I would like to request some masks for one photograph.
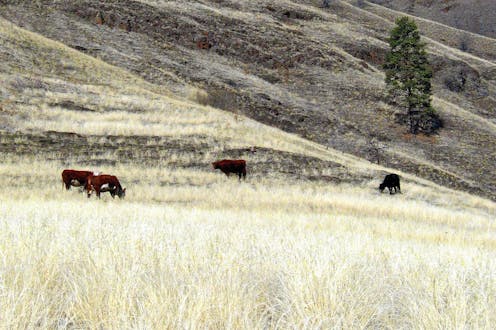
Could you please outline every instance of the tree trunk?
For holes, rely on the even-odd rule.
[[[420,111],[416,109],[411,105],[410,104],[408,111],[409,120],[410,128],[410,133],[415,135],[418,134],[419,127]]]

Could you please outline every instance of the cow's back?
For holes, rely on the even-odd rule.
[[[116,176],[112,175],[102,174],[100,175],[94,175],[90,176],[89,180],[89,184],[94,186],[98,186],[99,187],[105,184],[109,184],[121,188],[120,182],[119,181]]]
[[[390,174],[386,176],[385,180],[386,184],[390,185],[395,186],[399,184],[399,180],[400,180],[398,175],[396,174]]]
[[[222,168],[234,170],[241,170],[245,168],[246,168],[246,161],[244,160],[220,160],[222,161],[218,162],[219,167]]]
[[[87,178],[93,174],[92,172],[88,171],[84,171],[68,169],[66,169],[62,171],[62,178],[64,181],[74,179],[81,180],[85,180],[85,182]]]

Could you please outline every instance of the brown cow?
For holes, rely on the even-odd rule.
[[[109,192],[114,199],[116,194],[120,198],[124,198],[125,194],[126,188],[122,188],[120,183],[116,176],[103,174],[101,175],[93,175],[89,177],[86,185],[87,195],[88,199],[90,197],[93,190],[95,191],[98,198],[100,198],[100,192]]]
[[[243,175],[243,179],[246,179],[246,161],[244,160],[230,160],[224,159],[216,162],[213,162],[212,165],[214,169],[220,169],[228,177],[230,173],[234,173],[239,175],[239,181]]]
[[[93,175],[93,172],[89,171],[84,171],[68,169],[64,169],[62,173],[62,178],[63,186],[65,186],[66,190],[70,190],[71,186],[80,187],[85,187],[89,176]]]

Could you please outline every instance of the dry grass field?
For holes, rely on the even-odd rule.
[[[67,192],[60,186],[60,163],[33,159],[10,159],[0,165],[1,190],[0,195],[0,328],[97,328],[112,329],[135,328],[148,329],[171,328],[391,328],[493,328],[496,323],[496,223],[496,207],[493,203],[464,194],[412,183],[404,186],[402,195],[380,195],[375,189],[377,182],[362,182],[360,186],[311,183],[272,175],[264,178],[252,177],[241,183],[210,171],[173,169],[167,166],[152,168],[131,164],[112,168],[129,192],[124,200],[112,200],[107,193],[99,201],[73,190]]]
[[[182,91],[172,93],[169,86],[151,83],[123,69],[0,19],[0,148],[0,329],[349,329],[359,328],[382,329],[493,329],[496,325],[496,203],[483,198],[444,187],[409,173],[376,165],[370,162],[235,113],[195,103],[205,92],[182,80]],[[126,190],[126,199],[113,199],[106,192],[101,199],[89,198],[74,188],[67,192],[62,186],[61,171],[66,168],[88,169],[117,175]],[[209,164],[216,159],[242,157],[248,161],[248,178],[242,182],[214,171]],[[402,194],[379,194],[377,187],[386,173],[393,171],[402,175]],[[416,155],[406,147],[395,150],[413,159]],[[417,160],[428,171],[435,171],[433,164]],[[491,124],[474,121],[487,129]]]

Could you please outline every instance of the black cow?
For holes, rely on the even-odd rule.
[[[400,185],[400,179],[398,175],[396,174],[389,174],[385,176],[383,183],[380,184],[379,189],[381,193],[382,193],[385,188],[387,187],[391,195],[392,194],[393,194],[392,190],[394,189],[395,193],[400,192],[401,194]]]

